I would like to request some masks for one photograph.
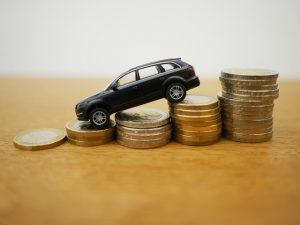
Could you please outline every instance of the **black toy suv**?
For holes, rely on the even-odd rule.
[[[102,129],[109,126],[110,114],[123,110],[166,97],[168,101],[176,103],[182,101],[186,95],[185,91],[200,85],[199,79],[195,74],[195,72],[192,66],[184,62],[179,58],[172,59],[167,59],[145,64],[131,69],[121,75],[112,82],[101,92],[85,99],[77,104],[75,109],[78,120],[90,121],[96,129]]]

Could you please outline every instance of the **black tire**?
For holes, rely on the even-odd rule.
[[[92,110],[89,116],[90,121],[93,126],[97,129],[103,129],[108,127],[110,122],[110,115],[108,111],[106,109],[102,108],[96,108]]]
[[[173,83],[169,85],[166,90],[166,97],[169,102],[176,103],[181,102],[186,96],[186,88],[183,84],[179,83]]]

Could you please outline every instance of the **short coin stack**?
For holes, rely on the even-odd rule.
[[[67,138],[70,143],[75,145],[82,146],[95,146],[104,144],[109,142],[113,140],[114,138],[115,127],[115,123],[112,119],[108,128],[102,130],[98,130],[93,127],[90,122],[86,121],[75,121],[67,123],[66,126]]]
[[[277,81],[278,73],[274,71],[263,69],[226,69],[221,72],[220,80],[222,87],[222,91],[218,96],[221,104],[221,108],[223,125],[223,134],[225,137],[235,141],[253,143],[269,141],[272,137],[273,131],[273,121],[272,112],[273,114],[274,101],[279,95],[279,91]]]
[[[174,140],[180,143],[188,145],[207,145],[212,144],[216,142],[220,139],[222,129],[221,124],[221,119],[219,106],[218,99],[213,97],[208,96],[192,95],[187,95],[183,101],[179,103],[169,103],[169,107],[173,125],[173,136]]]
[[[168,143],[171,139],[172,131],[170,121],[169,114],[163,111],[157,109],[143,108],[135,108],[127,110],[116,113],[115,117],[117,125],[116,139],[119,144],[131,148],[139,148],[143,149],[160,147]]]

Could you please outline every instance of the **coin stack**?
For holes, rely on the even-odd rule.
[[[110,126],[107,128],[102,130],[98,130],[94,128],[90,122],[86,121],[73,121],[66,124],[67,140],[72,144],[80,146],[95,146],[104,144],[109,142],[113,140],[114,138],[115,127],[116,123],[112,120],[110,122]]]
[[[174,140],[180,143],[188,145],[208,145],[212,144],[216,142],[220,139],[222,128],[221,123],[221,119],[219,106],[218,99],[213,97],[208,96],[192,95],[187,95],[183,101],[179,103],[169,103],[169,108],[172,120],[173,126],[173,136]]]
[[[117,124],[116,135],[116,139],[119,144],[131,148],[138,148],[143,149],[160,147],[168,143],[171,138],[172,132],[169,114],[163,111],[157,109],[143,108],[134,108],[128,110],[122,111],[115,114],[115,119]]]
[[[272,138],[273,130],[273,121],[272,112],[273,114],[274,101],[279,95],[279,91],[277,81],[278,73],[274,71],[263,69],[226,69],[221,72],[220,79],[222,87],[222,92],[219,93],[218,97],[220,101],[223,125],[223,135],[227,138],[235,141],[253,143],[264,142],[269,140]]]

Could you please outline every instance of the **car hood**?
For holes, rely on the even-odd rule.
[[[102,91],[98,93],[97,93],[86,98],[82,100],[78,103],[78,105],[83,103],[87,103],[96,99],[98,99],[98,98],[107,94],[107,91]]]

